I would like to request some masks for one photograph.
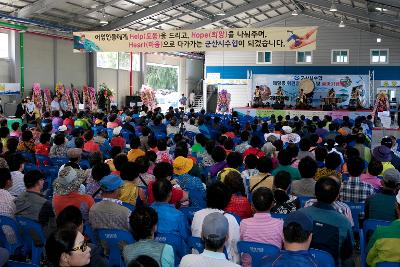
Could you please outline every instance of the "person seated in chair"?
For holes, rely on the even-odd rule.
[[[198,266],[201,267],[211,266],[226,267],[235,267],[240,266],[234,263],[227,260],[223,252],[225,243],[228,239],[229,226],[228,219],[224,215],[219,212],[214,212],[207,215],[203,220],[201,237],[205,244],[204,252],[198,255],[194,254],[190,254],[183,257],[180,264],[180,267]]]

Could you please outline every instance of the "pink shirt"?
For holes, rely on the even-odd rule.
[[[265,243],[271,244],[276,246],[282,249],[283,239],[283,220],[277,219],[271,217],[270,213],[255,213],[253,217],[247,219],[243,219],[240,224],[240,240],[247,241]],[[247,255],[242,255],[242,262],[244,267],[251,266],[251,258]]]
[[[376,189],[379,189],[381,186],[381,179],[377,178],[377,177],[372,175],[368,173],[364,174],[363,173],[360,177],[361,182],[363,182],[367,183],[371,185]]]

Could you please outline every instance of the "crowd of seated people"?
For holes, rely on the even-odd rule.
[[[171,109],[164,115],[158,108],[153,111],[123,108],[109,113],[85,111],[45,114],[32,125],[13,123],[8,130],[6,118],[1,121],[0,134],[0,216],[16,219],[22,216],[40,225],[46,238],[45,255],[40,262],[57,266],[111,266],[111,249],[98,234],[102,230],[121,231],[135,240],[119,244],[121,260],[128,266],[327,266],[311,253],[310,248],[328,252],[335,266],[355,266],[361,260],[374,267],[381,262],[400,262],[400,151],[396,137],[387,135],[380,140],[371,140],[372,125],[370,117],[333,119],[328,116],[321,118],[271,116],[263,119],[246,116],[211,114],[191,111],[183,116],[178,110]],[[8,263],[7,259],[23,261],[33,257],[20,250],[9,250],[7,244],[15,242],[18,236],[10,227],[0,224],[0,266]],[[273,246],[275,253],[265,254],[260,261],[241,251],[238,242],[255,242]],[[386,226],[381,226],[366,235],[364,259],[356,252],[365,220],[383,220]],[[192,247],[193,240],[200,240],[204,248]],[[180,245],[168,240],[169,234],[178,239]]]

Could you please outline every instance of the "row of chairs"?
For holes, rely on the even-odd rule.
[[[12,218],[5,216],[0,216],[0,225],[1,229],[0,234],[0,242],[2,246],[8,250],[10,255],[20,255],[26,257],[30,255],[32,263],[39,266],[42,256],[46,240],[44,232],[40,224],[30,219],[20,216],[16,216],[15,220]],[[14,238],[14,243],[9,242],[6,235],[4,231],[4,226],[6,226],[12,230]]]

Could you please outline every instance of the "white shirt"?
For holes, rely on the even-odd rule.
[[[224,253],[210,251],[208,250],[204,250],[204,252],[200,254],[190,254],[183,257],[181,261],[179,266],[182,267],[212,267],[216,266],[221,267],[237,267],[241,265],[239,265],[231,262],[226,259]]]
[[[12,196],[18,196],[22,193],[26,191],[26,188],[24,182],[24,174],[21,173],[23,172],[17,171],[13,171],[12,173],[11,171],[11,176],[13,184],[8,190]]]
[[[229,231],[228,233],[229,237],[225,244],[226,252],[227,250],[228,259],[233,262],[238,263],[240,262],[240,256],[237,250],[237,242],[240,241],[240,228],[235,217],[230,214],[226,213],[222,210],[207,208],[195,212],[191,227],[192,232],[192,236],[197,237],[201,237],[203,220],[208,215],[212,213],[217,212],[224,214],[228,221],[229,225]],[[210,266],[221,266],[219,265],[207,265]],[[202,264],[197,266],[203,266]]]
[[[194,125],[188,124],[190,123],[185,123],[185,127],[186,131],[188,131],[198,134],[200,133],[200,131],[198,127]]]

